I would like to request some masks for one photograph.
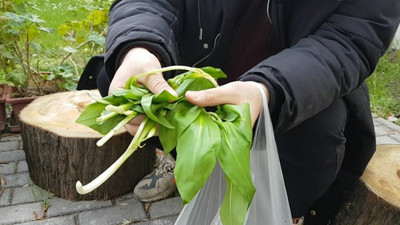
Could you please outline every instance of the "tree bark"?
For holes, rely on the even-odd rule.
[[[102,147],[97,147],[96,143],[102,136],[90,128],[74,123],[80,114],[93,100],[89,95],[89,91],[74,91],[48,95],[40,97],[24,108],[20,115],[21,125],[21,134],[31,179],[37,185],[59,197],[71,200],[105,200],[132,191],[137,182],[154,168],[155,156],[154,152],[156,145],[152,139],[142,148],[136,151],[119,169],[112,177],[97,189],[86,195],[81,195],[76,192],[75,185],[78,180],[84,185],[93,180],[111,165],[126,149],[133,137],[125,130],[120,132],[112,138]],[[99,97],[98,91],[90,91]]]
[[[336,225],[400,225],[400,145],[378,145],[377,150],[370,162],[359,182],[350,190],[346,194],[345,200],[339,211],[329,224]]]

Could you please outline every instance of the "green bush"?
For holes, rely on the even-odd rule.
[[[2,6],[0,10],[0,27],[2,31],[0,35],[0,81],[6,81],[17,89],[20,94],[24,96],[31,95],[29,91],[33,88],[37,94],[42,94],[50,86],[53,92],[69,90],[75,90],[78,79],[86,63],[91,56],[104,52],[105,37],[108,20],[108,10],[112,1],[64,1],[58,2],[46,0],[29,1],[15,0],[2,0]],[[48,22],[42,18],[51,18],[48,14],[54,15],[55,10],[70,15],[65,21],[59,17],[50,21],[55,28],[47,28]],[[48,87],[42,89],[43,85]],[[45,4],[48,8],[43,7]]]

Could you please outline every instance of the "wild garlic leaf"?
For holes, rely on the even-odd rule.
[[[145,114],[145,113],[141,105],[137,104],[134,105],[129,109],[136,112],[139,114]]]
[[[217,157],[226,175],[233,183],[244,195],[249,202],[252,200],[255,190],[251,177],[250,166],[250,151],[252,140],[252,132],[250,116],[250,112],[248,104],[244,104],[240,105],[221,105],[217,113],[223,121],[228,117],[231,119],[235,114],[237,119],[224,122],[218,121],[216,121],[221,131],[221,147],[216,152]],[[231,166],[232,163],[236,166]]]
[[[184,95],[187,91],[191,90],[192,91],[196,91],[208,89],[215,87],[213,83],[210,81],[206,79],[202,78],[191,78],[193,79],[188,79],[184,80],[180,86],[176,89],[176,91],[180,97],[181,96]]]
[[[192,104],[184,100],[183,100],[173,104],[175,106],[167,113],[166,118],[175,129],[170,129],[164,126],[160,126],[159,131],[159,138],[164,150],[165,154],[168,154],[171,150],[175,148],[177,143],[177,138],[179,138],[185,129],[197,118],[201,111],[199,107]]]
[[[221,105],[218,107],[217,114],[222,120],[227,122],[231,122],[240,130],[243,135],[245,135],[247,141],[251,143],[252,141],[252,131],[251,116],[249,106],[246,102],[246,104],[234,105],[227,104]]]
[[[183,131],[182,135],[178,138],[176,150],[177,150],[177,155],[175,171],[175,175],[177,187],[182,198],[183,204],[189,203],[192,199],[204,185],[211,174],[214,168],[216,162],[215,151],[220,148],[220,132],[218,126],[213,121],[205,110],[202,110],[195,120]]]
[[[192,71],[187,71],[189,72],[185,72],[177,75],[167,80],[168,84],[174,89],[176,90],[183,82],[185,80],[186,80],[189,75],[193,73]]]
[[[226,177],[227,189],[221,206],[220,213],[221,220],[223,224],[230,225],[243,225],[245,220],[249,205],[249,203],[237,187],[232,183],[228,177]]]
[[[173,95],[169,92],[165,90],[160,93],[154,96],[153,100],[152,98],[152,103],[170,102],[172,102],[176,101],[180,99],[180,97],[177,97]]]
[[[220,129],[221,135],[221,143],[220,148],[215,152],[222,168],[227,176],[243,194],[250,203],[252,199],[255,191],[254,186],[252,182],[250,168],[250,151],[251,143],[246,140],[246,138],[236,126],[231,122],[217,122]]]
[[[142,86],[137,83],[136,84],[136,79],[133,75],[132,78],[131,76],[129,80],[128,78],[128,80],[125,84],[125,89],[131,89],[131,87],[138,87]]]
[[[109,95],[111,96],[107,96],[101,99],[105,101],[106,101],[110,104],[111,104],[115,106],[121,105],[126,103],[129,101],[123,96],[117,96]]]
[[[120,97],[124,97],[131,91],[127,89],[116,89],[111,92],[111,93],[113,96]]]
[[[146,94],[148,95],[144,95],[141,99],[141,105],[147,117],[148,117],[155,122],[159,123],[159,124],[168,128],[173,129],[174,127],[165,119],[164,115],[160,114],[160,110],[168,104],[168,102],[163,102],[156,104],[152,104],[152,99],[153,101],[154,95],[152,94]]]
[[[76,121],[79,124],[81,124],[89,127],[104,135],[106,134],[111,130],[121,121],[126,117],[122,115],[117,115],[100,124],[96,121],[97,117],[101,116],[103,112],[105,109],[106,105],[101,103],[96,102],[87,106],[86,108],[81,114]]]
[[[212,67],[202,67],[201,70],[202,70],[213,77],[216,80],[218,80],[222,78],[226,78],[227,77],[226,75],[221,69]]]

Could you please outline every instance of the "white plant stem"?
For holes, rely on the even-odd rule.
[[[116,133],[126,124],[131,120],[136,117],[136,114],[135,114],[128,116],[125,118],[119,123],[110,131],[103,137],[98,141],[97,141],[96,145],[100,147],[102,146]]]
[[[145,130],[145,126],[150,121],[146,118],[140,125],[136,134],[125,152],[106,170],[100,175],[92,181],[84,186],[82,184],[80,181],[76,181],[76,189],[78,193],[82,195],[87,194],[91,192],[96,189],[112,176],[125,161],[136,151],[139,146],[141,142],[148,138],[148,133],[153,131],[153,126],[149,129]]]

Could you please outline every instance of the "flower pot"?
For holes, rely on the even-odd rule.
[[[8,90],[8,85],[6,84],[0,84],[0,132],[4,130],[5,128],[7,115],[6,117],[6,104],[5,106],[6,98],[6,94]]]
[[[11,105],[12,109],[8,126],[9,127],[11,132],[17,133],[20,132],[19,120],[18,117],[22,109],[28,105],[30,103],[37,98],[37,96],[29,97],[22,97],[14,98],[13,95],[14,91],[15,93],[15,88],[10,86],[9,86],[6,97],[6,103]]]

